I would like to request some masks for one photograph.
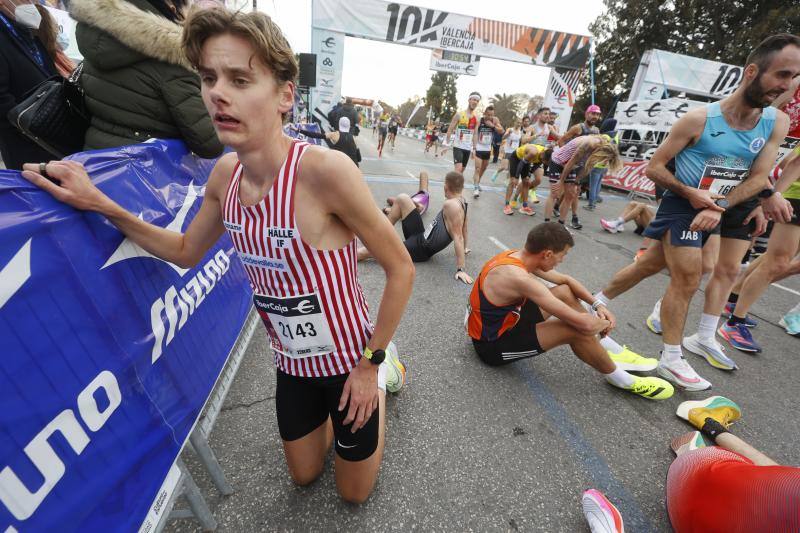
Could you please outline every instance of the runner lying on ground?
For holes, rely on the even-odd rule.
[[[641,377],[630,374],[614,362],[597,336],[606,337],[615,326],[616,319],[601,302],[596,301],[589,291],[574,278],[554,271],[574,245],[573,237],[563,225],[556,223],[543,223],[534,227],[528,234],[525,246],[519,250],[508,250],[497,255],[484,265],[471,293],[467,310],[466,327],[476,352],[483,362],[492,366],[502,365],[541,354],[558,346],[569,345],[577,357],[601,373],[612,385],[649,399],[662,400],[673,396],[673,387],[666,380],[653,377]],[[633,369],[655,369],[654,360],[636,356],[642,367]],[[557,285],[549,290],[537,277]],[[590,304],[594,313],[587,312],[580,302]]]
[[[460,172],[452,171],[445,176],[444,187],[445,203],[426,229],[421,216],[428,204],[428,174],[421,170],[419,192],[412,197],[404,193],[386,200],[391,206],[385,210],[391,224],[401,221],[405,239],[404,244],[413,262],[425,262],[454,242],[456,263],[455,279],[470,285],[474,281],[465,271],[467,228],[467,203],[463,196],[464,177]],[[358,261],[371,257],[370,251],[364,246],[358,249]]]
[[[684,402],[679,405],[677,415],[699,429],[672,439],[671,446],[677,457],[670,465],[666,482],[666,505],[672,527],[676,533],[691,532],[715,533],[769,531],[800,531],[800,468],[780,465],[740,438],[728,432],[730,425],[741,417],[741,410],[733,401],[721,396],[714,396],[705,400]],[[620,533],[624,531],[622,516],[614,505],[599,491],[591,489],[583,494],[583,510],[593,533]],[[709,447],[706,438],[715,444]]]

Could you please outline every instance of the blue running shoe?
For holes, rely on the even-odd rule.
[[[783,317],[779,320],[779,325],[785,329],[788,334],[798,337],[800,337],[800,312],[794,312],[796,313],[789,312]]]
[[[730,318],[735,310],[735,304],[727,302],[724,309],[723,316],[726,318]],[[751,318],[748,313],[744,320],[745,327],[753,328],[757,326],[758,322]]]
[[[743,324],[739,323],[731,325],[726,322],[719,327],[717,333],[733,347],[741,351],[755,353],[759,353],[763,350],[753,338],[748,327]]]
[[[726,355],[723,348],[715,339],[707,340],[701,339],[698,334],[683,338],[683,346],[689,351],[706,358],[707,362],[716,368],[727,370],[733,370],[738,368],[735,362]]]

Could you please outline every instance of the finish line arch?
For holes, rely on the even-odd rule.
[[[456,51],[479,56],[551,68],[544,103],[559,115],[558,126],[562,132],[568,127],[576,90],[581,79],[589,57],[591,40],[588,36],[543,29],[380,0],[361,0],[357,3],[344,0],[312,0],[312,51],[317,57],[316,86],[310,92],[310,108],[315,118],[325,123],[328,111],[340,100],[345,36],[367,39],[424,48]]]

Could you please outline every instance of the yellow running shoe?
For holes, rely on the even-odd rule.
[[[618,354],[614,354],[610,351],[607,352],[609,356],[621,370],[629,371],[644,372],[655,370],[658,364],[658,360],[654,358],[646,358],[630,350],[627,346],[623,346],[623,351]]]
[[[510,201],[510,204],[509,204],[512,209],[516,209],[520,206],[519,202],[515,199],[514,199]]]
[[[665,380],[655,377],[641,377],[635,376],[634,384],[629,389],[624,389],[651,400],[664,400],[673,396],[674,392],[673,386]]]
[[[705,400],[695,401],[685,401],[680,404],[676,412],[677,416],[687,421],[699,430],[703,427],[707,418],[712,418],[726,428],[729,428],[732,423],[741,417],[741,409],[737,404],[729,399],[722,396],[712,396]]]
[[[531,203],[539,203],[539,199],[538,199],[535,191],[534,190],[530,190],[528,196],[528,202]]]

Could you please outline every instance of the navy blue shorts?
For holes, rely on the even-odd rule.
[[[673,246],[682,247],[693,247],[702,248],[707,236],[703,232],[690,230],[691,225],[699,210],[692,208],[686,199],[667,193],[663,198],[654,218],[643,232],[642,236],[657,240],[661,240],[666,231],[670,231],[670,242]]]

